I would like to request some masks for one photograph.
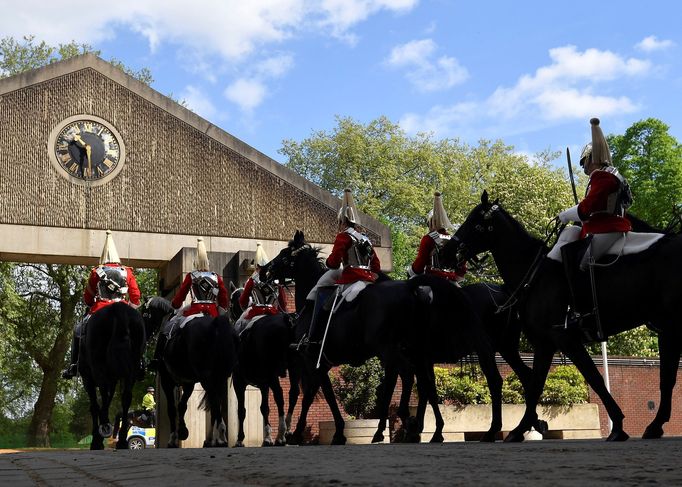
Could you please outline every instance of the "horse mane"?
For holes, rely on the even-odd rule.
[[[157,296],[150,299],[147,303],[147,308],[150,309],[160,310],[166,313],[171,313],[175,311],[175,310],[171,304],[167,299]]]
[[[498,210],[501,211],[505,215],[507,223],[508,221],[512,227],[526,238],[540,246],[547,248],[547,245],[540,239],[532,235],[528,231],[518,219],[514,217],[501,205],[497,202]]]

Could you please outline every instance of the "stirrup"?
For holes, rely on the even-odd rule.
[[[70,364],[62,373],[62,378],[65,379],[71,379],[75,378],[78,374],[78,364]]]

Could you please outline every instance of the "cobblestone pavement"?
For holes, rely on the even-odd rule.
[[[639,485],[643,484],[682,485],[682,438],[669,438],[656,441],[631,440],[623,443],[609,443],[593,440],[548,440],[515,444],[448,443],[440,445],[368,445],[249,448],[123,451],[25,451],[0,454],[0,486],[18,487],[26,485],[49,486],[110,485],[114,486],[247,485],[479,485]]]

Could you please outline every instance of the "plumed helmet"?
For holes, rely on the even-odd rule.
[[[338,213],[338,219],[339,223],[349,224],[347,223],[355,224],[359,223],[352,194],[351,190],[347,188],[344,190],[343,201]]]
[[[195,269],[201,271],[208,271],[210,267],[210,264],[205,244],[203,238],[199,237],[197,240],[197,257],[194,264]]]
[[[452,229],[453,226],[449,219],[445,209],[443,205],[441,193],[435,191],[434,198],[433,209],[429,212],[428,219],[428,226],[431,231],[437,231],[441,229]]]
[[[256,265],[262,267],[268,263],[270,259],[268,257],[261,243],[262,242],[257,242],[257,244],[254,261]]]
[[[581,156],[581,166],[586,163],[582,160],[592,155],[592,160],[599,165],[606,165],[611,166],[612,164],[610,149],[600,126],[600,121],[597,117],[590,120],[591,128],[591,135],[592,141],[584,147]]]
[[[120,264],[121,262],[120,258],[113,240],[112,233],[109,229],[108,231],[107,229],[105,242],[102,253],[100,257],[99,264],[114,263]]]

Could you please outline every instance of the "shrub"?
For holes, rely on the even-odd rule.
[[[383,369],[380,362],[377,358],[372,358],[362,365],[358,367],[343,365],[339,367],[338,376],[332,377],[332,385],[336,396],[347,413],[354,418],[365,419],[376,417],[376,392],[383,378]]]

